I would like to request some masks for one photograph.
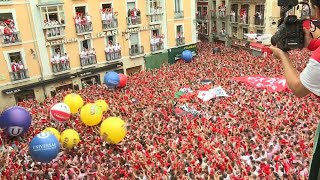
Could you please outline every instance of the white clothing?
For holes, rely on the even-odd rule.
[[[306,88],[313,93],[318,96],[320,96],[320,63],[315,60],[310,58],[308,63],[306,67],[300,75],[300,80],[304,87]]]

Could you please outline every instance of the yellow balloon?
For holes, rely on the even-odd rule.
[[[96,103],[95,104],[101,107],[101,108],[103,112],[107,112],[109,108],[109,107],[106,101],[104,100],[98,100],[94,102]]]
[[[92,103],[89,103],[87,104],[81,108],[80,114],[80,118],[83,123],[88,126],[94,126],[100,123],[102,119],[103,115],[103,112],[100,106],[97,105]]]
[[[68,105],[70,108],[70,110],[72,114],[76,114],[79,110],[84,104],[84,102],[81,96],[77,94],[73,93],[72,94],[68,94],[64,99],[64,103]]]
[[[68,129],[64,130],[61,134],[60,143],[61,141],[62,146],[66,148],[71,149],[78,145],[79,141],[80,143],[80,138],[78,133],[75,130],[71,129]]]
[[[108,118],[102,122],[100,129],[100,135],[102,136],[103,140],[109,143],[113,144],[117,144],[122,141],[125,137],[127,132],[125,120],[124,122],[122,119],[115,117],[110,117]]]
[[[60,132],[56,129],[52,127],[49,127],[45,129],[44,128],[43,132],[49,132],[53,134],[54,134],[54,135],[58,140],[59,142],[60,140]]]

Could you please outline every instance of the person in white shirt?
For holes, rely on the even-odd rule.
[[[242,19],[244,24],[248,23],[247,22],[247,11],[245,10],[243,11],[243,15]]]
[[[156,35],[155,38],[155,42],[156,50],[160,50],[160,37]]]
[[[70,68],[70,58],[68,54],[66,53],[64,54],[65,60],[65,65],[67,70],[71,69]]]
[[[86,49],[83,49],[80,54],[81,64],[81,66],[86,66],[87,64],[87,54],[85,50]]]
[[[110,28],[111,26],[111,19],[110,12],[106,12],[106,16],[107,28]]]
[[[155,37],[153,35],[151,38],[151,48],[152,52],[156,51]]]
[[[86,20],[88,31],[92,31],[92,25],[91,16],[88,15],[88,13],[86,13]]]
[[[60,55],[58,52],[54,57],[57,69],[58,73],[60,70],[60,66],[59,68],[60,60]]]
[[[110,47],[111,60],[114,60],[115,58],[115,45],[112,44]]]
[[[118,59],[119,58],[121,58],[121,47],[119,43],[118,42],[116,46],[117,52]]]
[[[96,62],[96,55],[95,50],[93,47],[91,50],[90,48],[89,55],[89,63],[91,64],[95,64]]]
[[[107,15],[105,9],[102,9],[101,12],[101,17],[103,25],[103,28],[106,29],[107,27]]]
[[[20,77],[21,79],[25,79],[26,78],[24,65],[23,65],[22,61],[19,61],[18,65],[19,67],[19,71]]]
[[[111,60],[110,51],[109,45],[107,45],[105,49],[105,52],[107,57],[107,61],[110,60]]]
[[[54,73],[57,72],[57,66],[54,55],[53,55],[50,60],[52,65],[53,71]]]
[[[65,57],[63,54],[60,58],[60,63],[57,65],[60,66],[62,71],[66,70],[65,60],[66,62]]]
[[[231,18],[231,22],[235,22],[236,21],[235,18],[235,14],[236,16],[235,11],[232,10],[230,13]]]

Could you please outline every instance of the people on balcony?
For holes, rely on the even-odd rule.
[[[243,8],[240,10],[240,15],[241,21],[243,24],[247,24],[247,10]]]
[[[114,45],[112,41],[111,40],[107,46],[106,45],[105,51],[107,59],[107,61],[113,60],[121,58],[121,47],[119,43],[115,44]]]
[[[129,20],[128,24],[131,25],[135,25],[140,23],[140,20],[138,18],[140,17],[141,13],[139,9],[135,8],[131,9],[129,9],[128,12],[128,22]]]
[[[221,4],[218,9],[219,9],[219,16],[221,17],[225,17],[226,9],[225,5],[223,4]]]
[[[76,25],[76,31],[77,33],[81,33],[85,32],[92,31],[92,26],[91,15],[90,17],[87,13],[85,14],[78,12],[77,11],[75,18],[74,16],[74,20]]]
[[[95,64],[97,63],[96,56],[96,52],[94,48],[89,49],[91,48],[86,49],[88,48],[83,48],[81,52],[80,51],[80,56],[81,66],[86,66],[90,65]]]
[[[52,56],[50,62],[51,60],[52,68],[52,69],[54,73],[63,71],[71,69],[70,68],[70,59],[67,53],[64,53],[64,54],[60,52],[57,52],[56,54]]]
[[[16,60],[13,60],[11,64],[12,71],[13,75],[13,79],[14,81],[19,80],[27,78],[26,77],[25,69],[23,63],[21,61],[17,62]]]
[[[19,41],[18,32],[18,31],[13,20],[9,18],[7,19],[2,18],[4,19],[0,20],[0,36],[2,36],[2,43],[7,44],[12,43],[16,43],[14,42]]]
[[[151,37],[151,50],[152,52],[160,50],[164,49],[162,48],[163,42],[163,36],[155,34]]]
[[[153,22],[162,20],[161,19],[162,7],[157,6],[153,6],[150,8],[151,20]]]
[[[226,32],[225,28],[222,28],[220,31],[221,36],[225,36],[226,34]]]
[[[56,28],[47,29],[46,32],[46,36],[50,38],[51,37],[56,37],[62,35],[62,29],[58,27],[54,27]]]
[[[44,27],[52,27],[65,24],[64,20],[59,21],[55,19],[52,19],[48,20],[44,20]]]
[[[102,19],[102,21],[104,29],[111,28],[115,27],[115,15],[112,8],[105,8],[100,10]]]
[[[184,32],[179,31],[177,34],[177,41],[178,45],[180,45],[184,44],[183,33]]]
[[[230,14],[230,18],[231,22],[236,22],[236,15],[235,11],[231,10]]]

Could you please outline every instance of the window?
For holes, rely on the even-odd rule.
[[[130,36],[130,42],[131,46],[134,45],[138,45],[139,43],[139,37],[138,33],[131,33]]]
[[[57,55],[61,56],[64,55],[65,51],[64,53],[64,48],[62,44],[60,45],[51,46],[51,55],[53,56]]]
[[[157,9],[160,10],[161,10],[162,6],[161,8],[161,4],[160,0],[148,0],[149,14],[154,14]]]
[[[112,4],[110,3],[106,4],[102,4],[102,9],[111,9],[112,8]]]
[[[13,13],[9,12],[11,13],[0,13],[0,34],[4,34],[2,35],[0,35],[0,38],[2,42],[2,44],[9,44],[19,42],[21,42],[21,40],[18,28],[15,22],[15,18],[13,17]]]
[[[21,51],[17,51],[19,52],[14,52],[8,53],[10,72],[11,78],[13,81],[20,80],[28,78],[27,72],[27,68],[25,63],[23,59],[23,57]]]
[[[64,9],[63,5],[58,5],[60,6],[51,6],[41,7],[41,13],[43,25],[45,27],[51,25],[57,26],[58,25],[64,25],[65,23]]]
[[[237,32],[238,34],[237,30],[238,31],[237,27],[232,27],[232,35],[233,37],[237,37]]]
[[[183,35],[183,26],[181,25],[177,25],[176,28],[176,32],[178,36],[180,34]]]
[[[202,33],[207,35],[208,33],[207,28],[208,30],[208,23],[204,22],[202,25]]]
[[[264,21],[263,23],[264,17],[264,5],[256,5],[255,9],[255,13],[254,17],[255,25],[263,25]]]
[[[75,7],[75,12],[81,14],[85,15],[87,13],[86,8],[86,6],[77,6],[79,7]]]
[[[107,44],[111,44],[116,45],[117,43],[115,34],[114,36],[107,36],[106,39]]]
[[[76,33],[84,33],[89,32],[93,30],[92,23],[92,19],[90,15],[88,13],[86,6],[79,6],[75,7],[75,17],[74,17],[76,28]]]
[[[174,0],[175,2],[175,12],[181,12],[183,10],[182,5],[182,4],[181,0]]]
[[[198,13],[201,14],[202,12],[202,8],[203,7],[199,6],[197,8]]]
[[[263,34],[263,30],[257,30],[256,33],[259,34]]]
[[[135,2],[127,2],[127,7],[128,11],[132,10],[132,9],[136,8]]]
[[[249,4],[245,4],[241,5],[240,13],[239,13],[240,15],[241,23],[246,24],[248,24],[249,20],[248,17],[249,19],[248,15],[249,11]]]
[[[243,39],[246,39],[246,35],[245,37],[244,34],[248,34],[248,28],[243,28]]]
[[[231,22],[237,22],[238,20],[237,21],[238,15],[238,5],[237,4],[233,4],[231,5],[230,18]]]
[[[91,45],[91,40],[82,40],[84,41],[80,41],[80,45],[82,51],[84,49],[88,49],[92,48]]]
[[[225,22],[222,22],[222,29],[225,29],[226,25],[225,26]]]

